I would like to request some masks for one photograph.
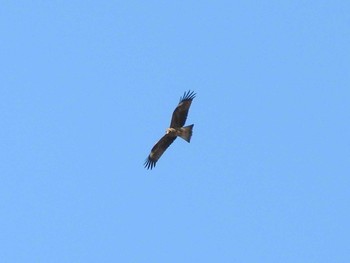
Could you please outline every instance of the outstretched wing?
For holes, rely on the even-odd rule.
[[[186,121],[189,109],[191,105],[192,101],[195,97],[196,94],[192,91],[191,93],[190,89],[187,93],[185,92],[183,96],[180,99],[180,101],[173,113],[171,122],[170,127],[173,128],[183,127]]]
[[[151,151],[151,152],[146,160],[144,164],[145,168],[150,169],[152,169],[154,166],[155,168],[156,163],[161,156],[165,151],[173,142],[173,141],[177,138],[168,134],[165,134],[154,146]]]

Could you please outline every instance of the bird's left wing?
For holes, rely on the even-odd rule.
[[[173,128],[178,128],[184,126],[185,123],[187,118],[188,112],[192,102],[196,95],[197,94],[192,91],[193,92],[189,91],[187,93],[185,92],[183,96],[180,99],[180,101],[173,113],[171,122],[170,127]]]

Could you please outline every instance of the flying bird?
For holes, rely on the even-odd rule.
[[[166,134],[155,144],[150,153],[144,164],[145,168],[150,169],[156,166],[156,164],[159,159],[166,150],[174,141],[178,136],[190,143],[191,138],[192,134],[192,131],[194,124],[184,127],[187,118],[188,112],[192,102],[196,95],[197,94],[190,90],[181,97],[178,105],[174,111],[172,115],[171,124],[170,122],[170,127],[166,129]]]

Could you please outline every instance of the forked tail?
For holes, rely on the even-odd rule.
[[[181,138],[185,140],[189,143],[191,139],[192,133],[192,131],[194,124],[187,126],[181,128],[181,133],[179,135]]]

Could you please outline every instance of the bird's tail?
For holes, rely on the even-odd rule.
[[[181,132],[179,136],[183,139],[187,141],[189,143],[191,139],[192,133],[192,131],[194,124],[187,126],[181,128]]]

